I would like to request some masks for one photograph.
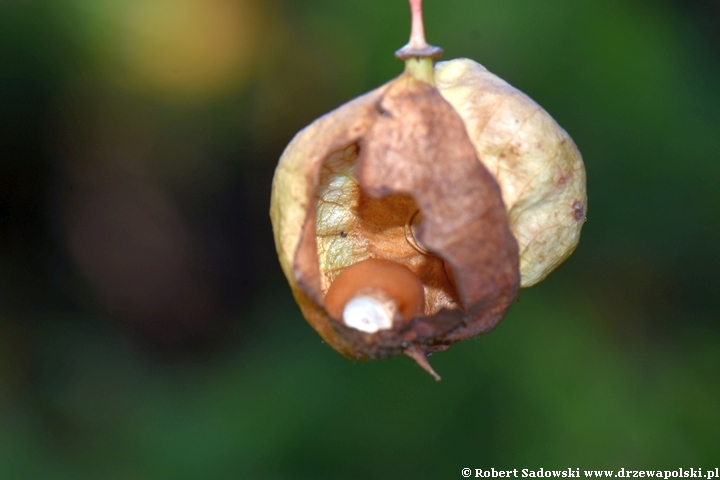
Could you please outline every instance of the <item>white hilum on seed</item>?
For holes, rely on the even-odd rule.
[[[393,312],[389,309],[387,305],[377,299],[367,296],[358,296],[349,301],[346,305],[343,311],[343,321],[349,327],[368,333],[373,333],[383,329],[388,329],[392,327]]]

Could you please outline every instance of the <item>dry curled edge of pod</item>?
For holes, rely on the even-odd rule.
[[[271,217],[280,264],[305,318],[327,343],[349,359],[368,360],[406,354],[439,380],[427,360],[428,355],[443,350],[458,341],[488,332],[501,320],[521,288],[537,284],[569,256],[576,247],[587,210],[585,171],[580,153],[569,135],[534,101],[471,59],[459,59],[433,64],[441,49],[425,44],[419,0],[410,0],[413,22],[410,43],[395,53],[407,63],[401,76],[323,116],[298,133],[283,152],[272,185]]]

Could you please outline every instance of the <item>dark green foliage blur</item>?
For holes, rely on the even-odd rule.
[[[278,157],[294,133],[318,116],[402,72],[392,53],[408,40],[409,16],[406,0],[3,0],[0,4],[0,479],[282,479],[461,478],[461,468],[710,469],[720,465],[720,4],[714,0],[425,0],[427,40],[445,48],[445,58],[471,57],[535,99],[571,134],[584,156],[588,177],[588,220],[576,253],[542,284],[525,291],[495,332],[457,345],[430,360],[443,379],[439,384],[405,357],[362,364],[345,359],[325,345],[300,315],[276,261],[268,214],[271,177]]]

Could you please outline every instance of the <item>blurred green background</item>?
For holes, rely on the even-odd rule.
[[[1,0],[0,5],[0,479],[274,479],[461,478],[461,468],[716,468],[720,453],[720,3],[710,0],[543,0],[425,0],[427,39],[445,48],[445,59],[469,56],[534,98],[571,134],[583,154],[588,174],[589,212],[579,249],[549,280],[525,292],[492,334],[462,343],[432,358],[440,384],[404,357],[369,363],[351,362],[332,351],[302,319],[276,261],[268,216],[270,184],[277,158],[294,133],[321,114],[399,74],[403,66],[392,54],[408,40],[409,16],[406,0]]]

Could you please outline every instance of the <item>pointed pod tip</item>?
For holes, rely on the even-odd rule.
[[[416,363],[433,377],[437,381],[441,381],[441,378],[435,371],[429,363],[426,350],[421,347],[416,347],[415,345],[411,345],[404,350],[403,353],[413,359]]]

